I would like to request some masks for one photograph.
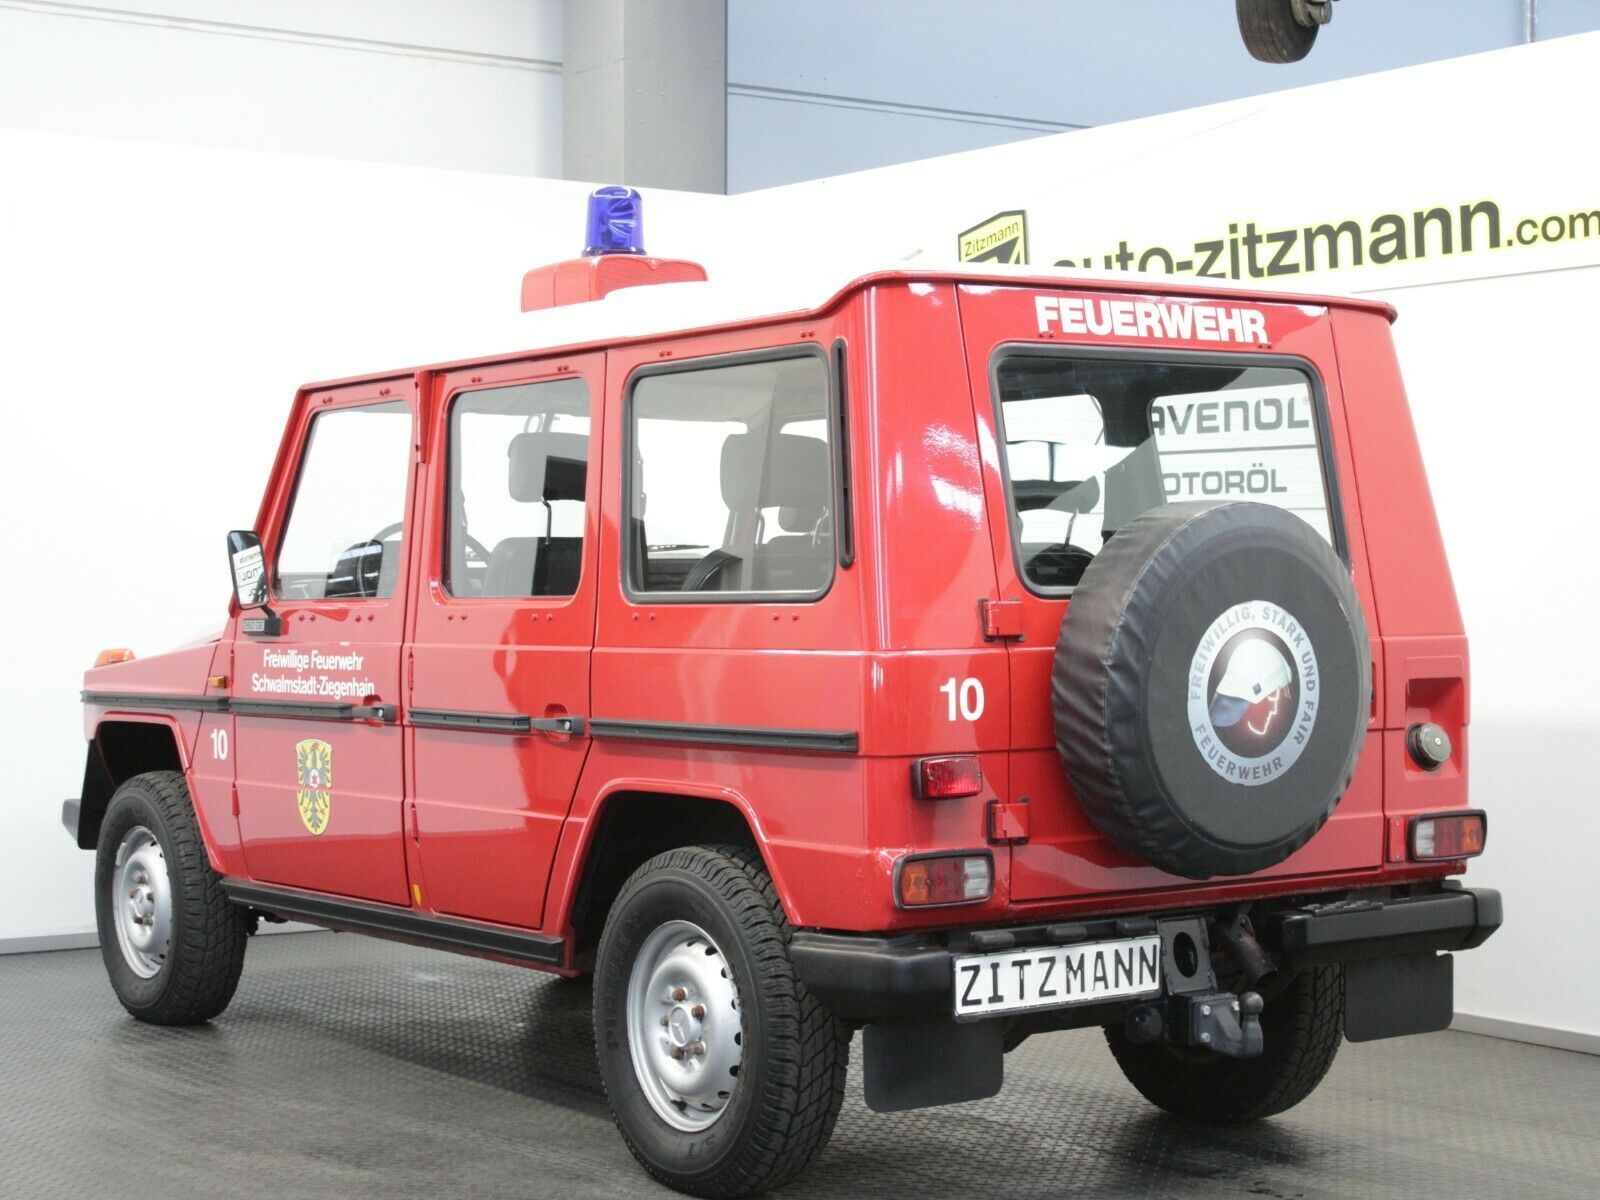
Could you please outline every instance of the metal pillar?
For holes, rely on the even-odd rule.
[[[726,0],[564,0],[563,174],[570,179],[719,193],[726,191]]]

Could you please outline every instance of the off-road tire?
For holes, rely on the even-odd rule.
[[[1306,57],[1316,40],[1318,25],[1303,26],[1295,18],[1288,0],[1236,0],[1236,12],[1241,35],[1248,52],[1259,61],[1278,64],[1300,61]]]
[[[1225,1058],[1208,1050],[1181,1048],[1162,1042],[1140,1044],[1130,1041],[1119,1026],[1105,1030],[1112,1054],[1128,1080],[1149,1102],[1182,1119],[1209,1124],[1245,1123],[1282,1113],[1306,1098],[1328,1073],[1341,1042],[1344,1004],[1342,967],[1334,965],[1308,969],[1294,978],[1281,993],[1268,1001],[1261,1016],[1264,1038],[1264,1054],[1250,1059]]]
[[[787,949],[793,932],[759,854],[745,846],[715,845],[674,849],[645,862],[626,882],[611,909],[599,947],[594,982],[594,1017],[600,1074],[618,1127],[630,1150],[648,1172],[670,1187],[698,1196],[720,1197],[753,1195],[789,1182],[826,1145],[837,1119],[845,1089],[850,1033],[796,978]],[[634,959],[646,938],[663,923],[678,920],[693,921],[720,945],[733,974],[741,1011],[743,1060],[728,1106],[711,1126],[692,1134],[673,1128],[654,1111],[637,1078],[628,1041],[627,992]]]
[[[202,1023],[220,1014],[230,1002],[240,977],[248,938],[247,914],[228,900],[208,860],[184,778],[179,772],[163,771],[136,776],[123,783],[114,794],[99,831],[95,873],[96,916],[102,956],[116,996],[131,1016],[150,1024],[179,1026]],[[122,957],[111,909],[116,854],[128,830],[141,825],[155,834],[166,862],[172,894],[172,929],[167,959],[153,978],[140,978]]]

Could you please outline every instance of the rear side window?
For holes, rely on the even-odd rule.
[[[1141,513],[1164,503],[1195,500],[1248,500],[1273,504],[1296,514],[1325,539],[1333,541],[1317,405],[1310,377],[1297,368],[1194,361],[1012,354],[999,361],[996,374],[1014,542],[1025,581],[1039,590],[1071,589],[1103,544]]]
[[[465,392],[452,401],[449,434],[450,455],[444,580],[448,592],[454,597],[517,598],[572,595],[576,591],[582,563],[590,432],[589,394],[584,380],[570,379]]]
[[[276,594],[287,599],[380,599],[392,596],[398,581],[412,443],[412,418],[408,404],[401,400],[320,412],[312,421],[276,566]]]
[[[815,597],[830,586],[836,559],[827,368],[821,356],[810,355],[648,374],[633,384],[628,412],[632,468],[629,475],[628,583],[635,593]]]

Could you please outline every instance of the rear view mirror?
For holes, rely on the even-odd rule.
[[[264,607],[267,602],[267,585],[263,552],[259,535],[252,531],[232,531],[227,535],[230,571],[236,600],[242,611]]]
[[[268,592],[264,556],[259,535],[253,531],[231,531],[227,536],[230,572],[236,601],[242,612],[260,610],[259,614],[243,617],[240,629],[249,636],[276,636],[281,630],[281,623],[268,606]]]

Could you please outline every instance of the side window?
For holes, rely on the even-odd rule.
[[[1011,502],[1013,534],[1022,571],[1029,584],[1042,589],[1073,588],[1098,550],[1124,525],[1152,507],[1171,501],[1243,499],[1273,504],[1296,514],[1331,543],[1333,536],[1313,392],[1306,372],[1286,367],[1226,365],[1214,361],[1130,360],[1012,353],[1000,361],[996,376]]]
[[[276,594],[287,599],[377,599],[392,596],[398,582],[412,444],[412,413],[404,401],[321,411],[312,420],[275,569]]]
[[[582,563],[590,426],[589,393],[582,379],[570,379],[465,392],[455,398],[450,408],[448,496],[444,580],[448,593],[454,597],[513,598],[572,595],[576,590]]]
[[[628,580],[634,592],[818,596],[830,586],[836,561],[827,369],[821,357],[809,355],[645,375],[632,386],[628,415],[632,468],[629,474]]]

